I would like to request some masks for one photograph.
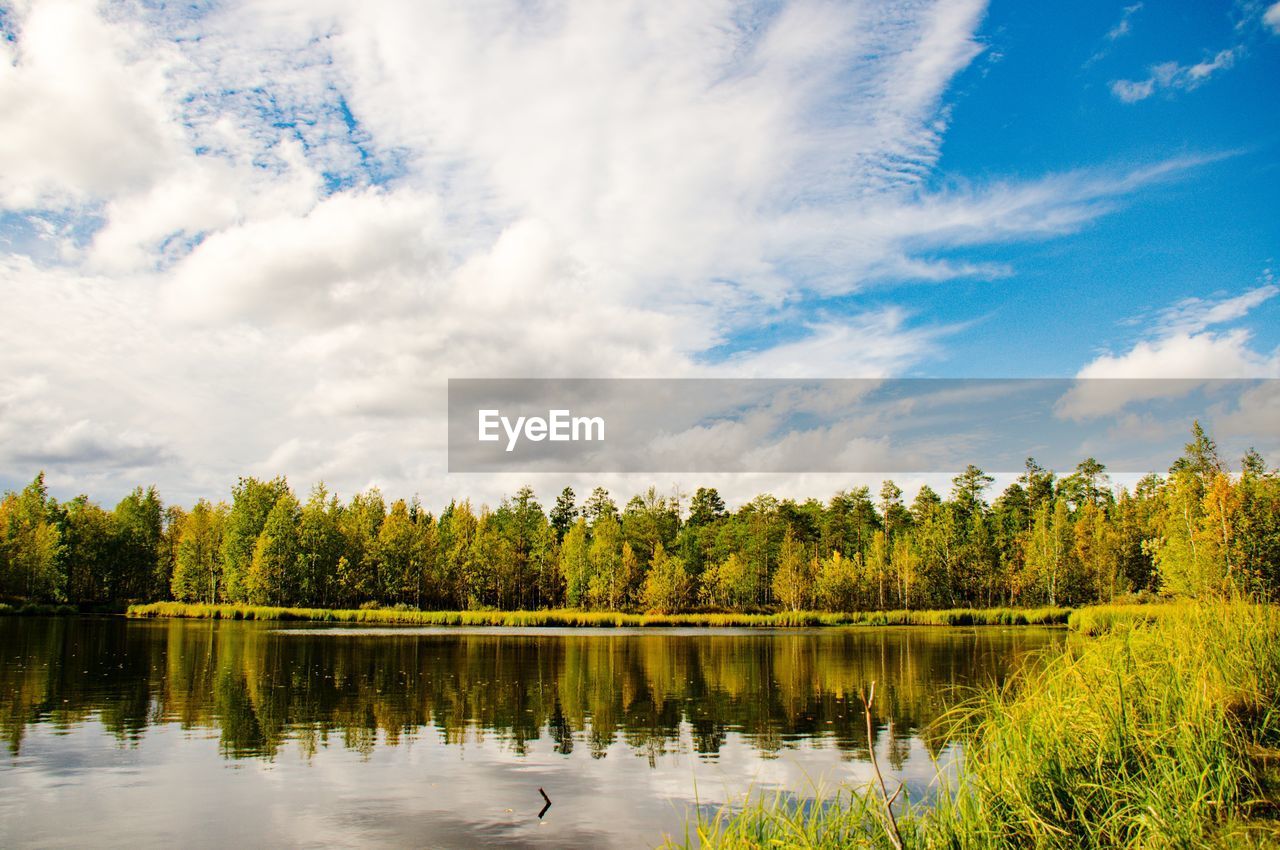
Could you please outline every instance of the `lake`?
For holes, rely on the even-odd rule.
[[[930,724],[972,688],[1002,680],[1031,654],[1066,639],[1064,631],[1032,628],[835,628],[818,630],[369,628],[224,621],[0,617],[0,728],[7,750],[0,762],[0,847],[242,845],[650,847],[682,829],[697,805],[707,812],[750,791],[784,788],[802,793],[816,784],[867,780],[872,772],[859,689],[879,683],[873,714],[875,751],[889,783],[906,782],[914,799],[929,795],[938,770],[955,764],[959,749]]]

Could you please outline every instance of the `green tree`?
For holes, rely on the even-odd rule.
[[[803,544],[796,540],[789,529],[785,533],[779,554],[778,565],[772,584],[774,595],[783,606],[793,611],[803,610],[811,605],[814,578],[811,565],[805,554]]]
[[[162,584],[157,581],[161,559],[161,546],[163,531],[163,507],[155,487],[144,489],[140,486],[118,503],[113,512],[114,536],[113,570],[110,580],[111,598],[118,600],[145,600],[155,598],[169,590],[167,580]]]
[[[59,537],[63,545],[62,554],[63,565],[59,570],[66,580],[65,592],[68,599],[78,602],[104,603],[111,600],[105,580],[110,571],[114,545],[113,535],[114,527],[110,514],[92,502],[83,494],[62,505]]]
[[[240,479],[232,491],[232,503],[225,521],[222,556],[224,579],[220,591],[227,602],[242,602],[248,599],[247,578],[257,542],[269,514],[281,496],[289,490],[284,478],[276,478],[266,482],[250,477]]]
[[[302,506],[299,521],[299,572],[299,602],[326,608],[338,602],[339,563],[344,554],[344,539],[341,529],[343,508],[335,495],[330,494],[324,483],[320,482],[314,486],[306,503]]]
[[[563,540],[563,538],[572,526],[579,513],[576,503],[576,495],[571,487],[566,486],[557,498],[550,515],[550,523],[555,531],[557,541]]]
[[[647,610],[657,613],[670,613],[680,611],[686,604],[690,585],[689,578],[682,559],[667,554],[661,542],[658,542],[655,547],[643,591],[643,601]]]
[[[821,560],[818,565],[815,586],[815,594],[818,605],[825,610],[836,612],[858,611],[859,583],[858,558],[846,558],[837,549]],[[884,541],[883,532],[877,532],[878,539]],[[780,567],[779,576],[784,571]]]
[[[559,566],[565,582],[567,603],[572,607],[586,607],[589,603],[591,569],[589,532],[585,518],[581,516],[566,535],[560,547]]]
[[[596,487],[588,498],[581,513],[589,525],[593,524],[605,515],[612,515],[615,519],[619,516],[617,506],[606,489],[602,487]]]
[[[299,558],[298,535],[301,507],[290,491],[280,496],[268,515],[257,541],[246,582],[249,600],[253,604],[285,605],[295,601],[299,575]]]
[[[715,488],[698,487],[691,503],[688,524],[695,527],[702,527],[710,525],[726,517],[726,504]]]
[[[179,601],[212,603],[217,600],[222,569],[221,560],[223,525],[225,521],[225,505],[213,506],[206,500],[200,499],[188,515],[179,537],[175,566],[171,579],[171,595]]]
[[[626,578],[622,569],[622,536],[620,524],[611,516],[605,515],[591,529],[591,541],[588,552],[589,572],[587,595],[592,607],[616,610],[622,606],[626,589]]]
[[[60,530],[56,521],[57,505],[48,495],[43,471],[18,494],[8,493],[0,507],[0,521],[3,525],[3,587],[7,594],[47,601],[65,601],[65,576],[61,570],[63,547]]]

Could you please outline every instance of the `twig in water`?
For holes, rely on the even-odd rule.
[[[878,765],[873,737],[872,706],[875,698],[876,682],[872,681],[869,694],[860,691],[860,696],[863,702],[870,759],[884,804],[884,816],[886,831],[891,842],[897,850],[903,850],[903,841],[892,809],[892,805],[905,787],[905,783],[900,783],[896,791],[890,797],[886,783]]]

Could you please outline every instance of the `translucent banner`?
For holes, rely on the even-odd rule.
[[[1280,380],[863,379],[792,380],[698,379],[452,379],[448,387],[449,472],[699,472],[788,473],[811,472],[896,473],[952,471],[971,463],[991,472],[1018,472],[1030,456],[1048,468],[1066,469],[1091,456],[1115,472],[1163,471],[1180,452],[1195,419],[1215,436],[1228,458],[1254,446],[1266,454],[1280,449]]]

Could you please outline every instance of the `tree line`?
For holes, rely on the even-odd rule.
[[[566,487],[547,512],[526,486],[493,508],[455,500],[435,516],[416,499],[388,501],[375,487],[344,501],[318,483],[302,501],[284,479],[240,478],[226,501],[199,500],[191,509],[164,505],[154,487],[136,489],[108,511],[82,495],[62,503],[49,496],[43,475],[0,500],[0,594],[25,599],[86,604],[166,599],[335,608],[379,605],[432,609],[530,609],[560,607],[645,611],[818,609],[834,611],[1001,606],[1077,605],[1146,592],[1195,597],[1244,594],[1273,599],[1280,595],[1280,474],[1251,449],[1233,473],[1198,422],[1184,451],[1165,475],[1148,474],[1131,490],[1113,486],[1103,466],[1091,458],[1061,476],[1029,459],[1019,478],[989,503],[992,476],[971,465],[954,479],[946,497],[923,485],[909,504],[894,481],[837,492],[826,502],[757,496],[732,512],[713,488],[699,488],[689,501],[650,489],[619,506],[606,490],[597,487],[583,502]]]

